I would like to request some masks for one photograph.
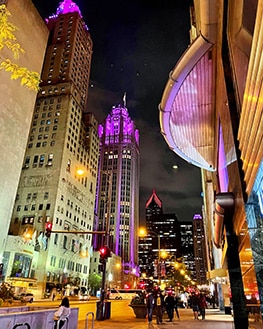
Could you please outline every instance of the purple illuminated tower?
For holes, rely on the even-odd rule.
[[[98,249],[103,243],[107,243],[113,252],[117,255],[121,256],[124,264],[124,273],[137,270],[138,256],[138,237],[139,207],[139,133],[130,117],[127,109],[125,105],[116,107],[112,107],[111,111],[103,124],[99,126],[100,148],[99,176],[98,181],[96,211],[98,216],[95,225],[95,229],[100,230],[104,230],[107,219],[109,224],[108,228],[109,234],[108,241],[103,241],[103,237],[97,237],[96,246]]]

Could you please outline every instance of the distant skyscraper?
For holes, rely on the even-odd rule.
[[[97,249],[101,246],[106,243],[115,254],[121,256],[124,267],[124,273],[127,274],[135,270],[135,265],[138,264],[138,235],[139,213],[139,133],[130,117],[126,106],[119,105],[112,108],[110,113],[103,124],[99,126],[100,148],[100,154],[96,206],[95,212],[97,215],[95,222],[95,230],[107,230],[106,223],[108,223],[108,229],[109,235],[107,241],[104,241],[104,237],[100,236],[95,237],[95,245]]]
[[[187,270],[191,273],[191,278],[196,281],[196,274],[195,259],[194,254],[193,233],[193,223],[191,222],[186,222],[182,221],[184,222],[179,222],[180,228],[181,243],[182,261],[185,265]]]
[[[140,268],[141,273],[146,273],[147,277],[151,276],[158,277],[160,276],[161,267],[157,268],[157,260],[165,262],[166,259],[174,260],[181,257],[180,236],[180,232],[178,220],[176,214],[163,214],[162,202],[157,195],[155,190],[153,190],[152,194],[146,203],[146,224],[147,232],[146,236],[140,238],[139,248]],[[166,254],[165,259],[160,259],[163,250]]]
[[[5,253],[9,260],[8,267],[8,275],[12,278],[21,277],[31,279],[35,286],[37,292],[42,294],[47,290],[67,284],[72,287],[87,286],[92,237],[90,234],[52,233],[50,238],[45,237],[45,229],[46,223],[51,222],[53,226],[52,230],[87,232],[92,231],[93,227],[99,144],[97,121],[91,113],[84,113],[86,107],[92,50],[92,43],[89,31],[83,20],[78,6],[71,1],[61,2],[56,14],[48,19],[47,24],[50,32],[42,74],[41,88],[37,97],[19,186],[11,223],[9,230],[8,247]],[[22,237],[31,232],[33,236],[30,243],[25,243]],[[81,258],[83,254],[88,254],[88,258]]]
[[[193,231],[194,253],[195,260],[196,274],[196,280],[198,284],[206,284],[207,282],[207,276],[206,278],[207,270],[207,261],[206,244],[204,228],[202,216],[198,214],[196,214],[193,218]]]

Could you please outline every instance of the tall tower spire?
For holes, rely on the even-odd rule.
[[[125,91],[123,98],[123,104],[126,109],[126,93]]]
[[[71,12],[78,12],[81,17],[82,17],[81,12],[78,6],[73,1],[69,0],[65,0],[62,2],[60,2],[59,7],[57,9],[57,15],[61,14],[65,14]]]

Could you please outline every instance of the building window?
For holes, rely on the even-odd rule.
[[[53,156],[53,154],[49,154],[48,157],[47,166],[52,166]]]
[[[45,156],[43,153],[41,156],[40,154],[39,165],[40,167],[43,166],[45,158]]]
[[[54,245],[57,245],[58,241],[58,234],[56,232],[54,240]]]
[[[66,249],[67,249],[67,238],[65,235],[63,238],[63,248]]]

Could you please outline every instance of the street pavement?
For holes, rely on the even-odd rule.
[[[168,322],[167,314],[164,314],[163,324],[157,324],[154,316],[153,319],[152,324],[148,324],[147,319],[142,319],[136,318],[131,308],[127,306],[121,311],[116,309],[118,304],[112,303],[111,317],[102,321],[96,320],[96,314],[90,313],[86,316],[86,320],[79,321],[77,329],[120,329],[118,328],[127,329],[175,329],[179,328],[188,329],[234,329],[233,319],[232,315],[227,315],[217,309],[206,309],[206,316],[205,320],[195,320],[191,309],[179,309],[180,319],[174,318],[173,322]]]

